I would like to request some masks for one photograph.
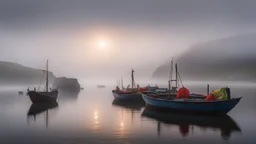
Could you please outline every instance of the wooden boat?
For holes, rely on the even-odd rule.
[[[117,92],[116,90],[112,90],[113,96],[116,98],[114,99],[123,100],[143,100],[141,94],[136,92]]]
[[[56,101],[58,96],[58,90],[54,89],[56,90],[48,91],[48,61],[47,59],[46,70],[46,91],[42,92],[32,91],[28,91],[27,95],[28,94],[30,98],[30,100],[34,103],[45,102],[49,102]]]
[[[189,90],[184,87],[183,86],[178,70],[177,66],[177,62],[175,65],[176,76],[176,80],[172,80],[172,78],[168,81],[169,83],[169,91],[171,86],[171,81],[177,81],[176,82],[175,87],[172,88],[172,92],[165,93],[157,93],[153,94],[147,93],[142,93],[138,92],[143,95],[142,96],[147,105],[159,108],[185,112],[201,113],[208,114],[225,114],[227,113],[235,107],[240,100],[242,98],[230,98],[230,92],[229,88],[226,89],[228,94],[227,95],[227,100],[205,100],[206,96],[203,96],[199,94],[189,94]],[[182,87],[177,93],[178,83],[178,78],[181,83]],[[171,66],[171,72],[170,77],[173,77],[172,76],[172,70],[173,68]],[[173,59],[171,65],[173,66]],[[176,94],[178,98],[176,98]],[[186,96],[186,98],[182,98]]]
[[[192,128],[195,126],[201,128],[206,128],[215,129],[213,130],[219,129],[221,132],[221,136],[224,138],[229,138],[232,132],[239,132],[243,131],[241,129],[233,119],[227,115],[212,116],[210,115],[185,115],[181,113],[169,112],[156,110],[149,107],[146,107],[142,113],[142,118],[149,118],[158,121],[158,126],[159,134],[161,128],[160,124],[170,125],[174,125],[179,126],[180,130],[180,131],[183,136],[187,134],[189,130],[193,130]]]
[[[167,109],[171,111],[176,111],[193,113],[212,114],[225,114],[227,113],[235,107],[239,101],[240,101],[241,97],[237,98],[234,98],[226,100],[214,100],[212,101],[194,98],[190,99],[184,99],[170,98],[166,97],[166,98],[163,97],[157,98],[140,93],[142,96],[145,102],[148,106],[154,107],[162,109]]]
[[[45,102],[56,101],[58,96],[58,91],[56,90],[49,92],[43,92],[29,91],[28,94],[30,98],[33,103]]]
[[[113,96],[116,98],[114,99],[125,100],[142,100],[141,94],[139,93],[137,93],[137,88],[135,88],[134,74],[134,70],[132,69],[131,73],[132,83],[132,87],[131,89],[121,90],[120,90],[118,86],[117,86],[116,90],[112,90]]]

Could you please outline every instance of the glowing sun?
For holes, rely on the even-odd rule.
[[[107,42],[105,40],[101,40],[99,41],[98,42],[98,47],[103,49],[104,48],[108,47],[107,46]]]

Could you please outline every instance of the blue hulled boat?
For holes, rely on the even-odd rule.
[[[151,96],[140,93],[142,96],[145,102],[148,106],[164,109],[169,109],[169,110],[194,113],[214,114],[225,114],[227,113],[235,107],[239,101],[240,101],[241,97],[237,98],[234,98],[226,100],[212,100],[212,101],[201,99],[181,99],[170,97],[171,98],[165,97],[160,97],[156,98]]]

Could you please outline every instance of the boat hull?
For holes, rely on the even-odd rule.
[[[58,95],[58,91],[56,89],[55,91],[49,92],[43,92],[29,91],[28,94],[30,98],[30,100],[34,103],[49,102],[55,102],[57,99]]]
[[[123,100],[142,100],[143,102],[142,95],[138,93],[132,93],[128,94],[130,93],[124,94],[126,93],[122,94],[118,93],[114,90],[112,92],[114,97],[116,98],[114,99]]]
[[[227,113],[235,107],[239,101],[240,101],[241,97],[228,100],[209,101],[193,99],[188,100],[184,99],[177,99],[169,100],[165,99],[157,98],[150,97],[144,94],[142,94],[143,99],[148,106],[157,108],[162,109],[166,109],[170,111],[176,111],[193,113],[210,114],[225,114]]]

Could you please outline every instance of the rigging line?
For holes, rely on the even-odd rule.
[[[41,84],[43,80],[45,72],[44,74],[44,72],[46,71],[42,70],[43,72],[43,74],[41,78],[39,86],[37,90],[38,91],[39,91]]]
[[[117,85],[119,88],[120,84],[120,80],[117,80]]]
[[[180,80],[181,86],[184,87],[183,83],[181,79],[180,73],[178,71],[178,76]]]

